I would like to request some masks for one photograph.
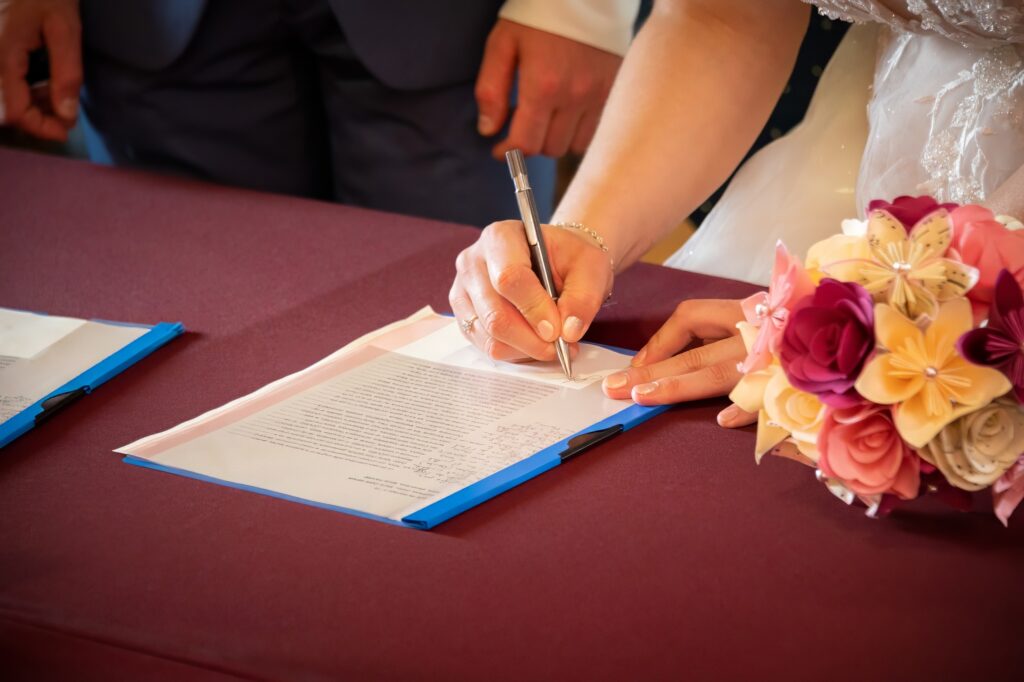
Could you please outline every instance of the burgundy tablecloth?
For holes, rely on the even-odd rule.
[[[881,522],[831,498],[806,469],[786,460],[753,461],[751,432],[726,432],[713,423],[719,401],[679,408],[428,533],[415,531],[126,465],[111,449],[182,421],[316,361],[356,336],[430,304],[443,309],[455,254],[475,237],[468,228],[102,168],[5,150],[0,153],[0,305],[85,317],[150,322],[183,320],[189,332],[0,453],[0,669],[34,679],[125,670],[130,677],[214,678],[219,675],[293,679],[760,679],[867,680],[1024,679],[1024,522],[1004,530],[990,515],[953,513],[929,502]],[[622,276],[591,337],[637,348],[682,297],[736,296],[748,286],[645,265]]]

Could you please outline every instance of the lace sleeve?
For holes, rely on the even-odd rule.
[[[969,47],[991,47],[998,43],[1024,43],[1024,0],[905,0],[905,4],[896,0],[803,0],[818,7],[819,12],[830,18],[860,23],[873,21],[887,24],[895,28],[918,33],[937,33]],[[893,8],[902,11],[902,4],[910,16],[899,15]]]

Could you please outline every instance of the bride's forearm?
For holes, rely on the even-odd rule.
[[[660,0],[630,49],[610,96],[595,138],[555,215],[555,221],[581,221],[604,236],[619,270],[639,258],[655,241],[703,202],[735,169],[765,123],[789,76],[807,21],[807,7],[797,0]]]
[[[990,194],[984,203],[997,215],[1003,214],[1012,216],[1024,221],[1024,164],[1005,181]]]

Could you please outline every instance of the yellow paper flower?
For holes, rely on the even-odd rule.
[[[790,385],[777,359],[766,368],[744,375],[728,397],[744,411],[758,414],[755,460],[759,463],[764,455],[779,448],[787,439],[791,439],[800,455],[795,457],[792,453],[780,453],[806,463],[815,463],[818,458],[815,441],[824,413],[824,407],[814,395],[796,390]],[[747,322],[740,322],[737,326],[749,351],[758,330]]]
[[[872,256],[866,237],[862,235],[844,233],[835,235],[812,245],[808,251],[805,267],[817,284],[825,275],[843,281],[859,281],[861,264]]]
[[[856,390],[867,400],[884,405],[897,405],[894,414],[894,423],[901,436],[914,447],[921,448],[953,420],[986,404],[1010,390],[1011,384],[999,370],[970,364],[957,354],[955,346],[960,336],[972,327],[971,303],[961,298],[941,305],[934,320],[924,331],[891,306],[879,303],[875,310],[876,337],[883,350],[868,362],[855,385]]]
[[[951,242],[952,227],[946,210],[934,211],[919,222],[909,235],[901,222],[884,210],[876,210],[870,214],[864,238],[840,234],[818,245],[818,251],[808,257],[809,268],[813,264],[828,276],[845,281],[854,281],[865,287],[877,302],[886,302],[911,319],[915,319],[922,315],[935,316],[939,303],[961,297],[977,282],[978,272],[975,268],[944,257]]]

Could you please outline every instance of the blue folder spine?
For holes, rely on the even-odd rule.
[[[177,336],[184,332],[182,323],[158,323],[145,334],[114,353],[0,425],[0,447],[4,446],[29,430],[35,425],[37,417],[44,412],[43,404],[55,396],[82,390],[88,393]]]
[[[410,527],[427,530],[532,478],[559,465],[562,461],[561,454],[567,449],[569,441],[581,435],[619,425],[628,430],[667,410],[670,406],[643,406],[635,404],[533,455],[419,510],[403,518],[402,522]]]

